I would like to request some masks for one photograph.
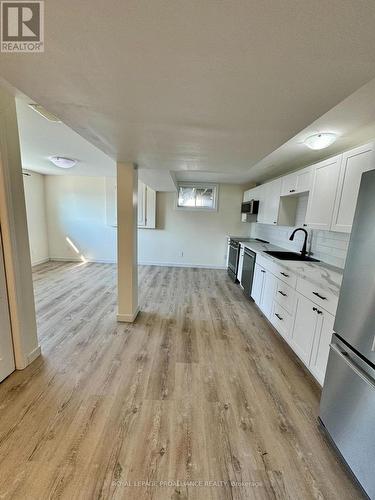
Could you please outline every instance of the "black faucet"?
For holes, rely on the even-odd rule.
[[[303,228],[298,228],[294,230],[289,239],[291,241],[295,240],[294,239],[295,233],[299,231],[303,231],[305,235],[304,242],[301,252],[302,257],[306,257],[307,253],[307,243],[308,235],[307,231]]]

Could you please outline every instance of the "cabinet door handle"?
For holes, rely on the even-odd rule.
[[[277,313],[275,313],[275,315],[279,320],[283,320],[283,318]]]
[[[320,310],[315,307],[313,307],[313,311],[320,315],[321,314],[323,314],[321,310]]]
[[[288,190],[290,191],[288,192],[292,193],[296,191],[295,189]]]
[[[279,273],[285,277],[289,277],[289,275],[283,272],[281,272]]]
[[[278,293],[282,295],[284,297],[288,296],[287,295],[287,294],[281,291],[278,291]]]
[[[266,273],[266,271],[265,270],[261,270],[262,273]]]
[[[321,295],[317,292],[312,292],[313,294],[322,300],[327,300],[327,298]]]

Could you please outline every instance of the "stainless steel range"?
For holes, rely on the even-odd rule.
[[[235,282],[237,281],[237,273],[239,260],[240,250],[240,241],[249,241],[251,238],[239,237],[228,237],[228,256],[227,267],[228,273],[231,279]]]
[[[363,174],[353,226],[335,322],[329,358],[322,395],[320,410],[320,418],[337,448],[370,498],[375,500],[375,170]]]

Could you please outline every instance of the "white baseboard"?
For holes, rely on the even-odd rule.
[[[118,322],[133,323],[135,320],[140,310],[139,306],[138,306],[133,314],[117,314],[117,320]]]
[[[28,362],[28,364],[32,363],[35,359],[41,355],[41,347],[39,346],[36,348],[28,354],[27,358]]]
[[[48,257],[46,258],[40,259],[32,262],[32,267],[34,267],[45,263],[50,261],[50,258]]]
[[[50,257],[49,261],[69,262],[83,262],[82,259],[78,258],[68,258],[54,257]],[[86,262],[93,263],[113,264],[116,264],[117,262],[113,260],[102,260],[86,259]]]
[[[139,261],[138,265],[150,266],[173,267],[192,268],[215,269],[223,270],[227,269],[227,265],[218,266],[203,264],[184,263],[176,262],[168,262],[146,261]],[[78,258],[68,258],[52,257],[48,260],[54,261],[69,262],[82,262],[82,260]],[[99,260],[87,259],[87,262],[94,263],[117,264],[117,262],[112,260]]]
[[[224,266],[218,266],[202,264],[185,263],[173,262],[165,262],[141,261],[137,263],[140,265],[151,266],[172,267],[193,268],[214,269],[227,269],[227,266],[223,265]]]

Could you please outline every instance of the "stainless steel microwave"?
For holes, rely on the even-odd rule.
[[[258,214],[259,205],[259,201],[257,200],[249,200],[251,201],[244,202],[242,203],[241,208],[241,213],[243,214],[247,214],[251,215],[254,214]]]

